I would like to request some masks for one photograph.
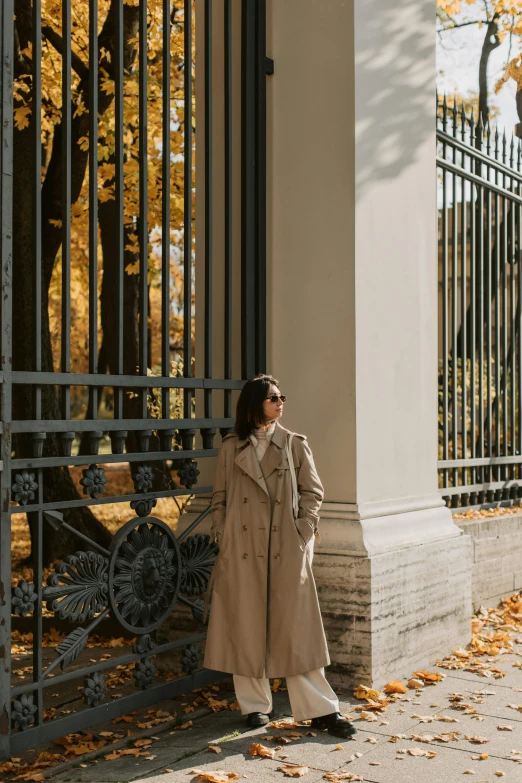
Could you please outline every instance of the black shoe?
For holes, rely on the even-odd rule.
[[[328,733],[336,737],[347,738],[354,736],[357,732],[355,726],[347,719],[343,717],[340,713],[336,712],[323,716],[313,718],[311,722],[311,727],[320,730],[328,730]]]
[[[266,714],[259,712],[253,712],[248,714],[246,720],[248,727],[258,727],[267,725],[274,715],[273,710],[270,714]]]

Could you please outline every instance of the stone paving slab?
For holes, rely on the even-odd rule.
[[[397,753],[397,749],[416,747],[424,749],[432,747],[418,743],[403,743],[393,744],[386,742],[375,748],[373,753],[366,755],[343,768],[347,771],[361,775],[365,781],[373,781],[377,783],[460,783],[467,781],[474,783],[492,783],[500,779],[494,773],[498,771],[505,772],[505,783],[520,783],[522,779],[522,765],[505,759],[491,758],[481,761],[472,761],[471,756],[476,755],[476,751],[466,752],[444,746],[433,748],[437,754],[433,759],[414,757]],[[473,770],[475,775],[466,775],[465,770]],[[371,765],[370,761],[377,762],[378,766]]]
[[[281,783],[290,779],[283,776],[281,772],[276,769],[282,764],[269,759],[259,759],[251,758],[247,759],[239,754],[227,758],[226,763],[222,760],[218,760],[211,763],[202,763],[197,765],[197,769],[212,770],[233,771],[241,775],[241,779],[253,781],[255,783]],[[193,777],[189,771],[194,767],[189,767],[184,770],[163,774],[158,777],[141,778],[135,783],[190,783]],[[324,772],[317,770],[310,770],[302,780],[308,783],[317,783],[323,780]]]
[[[430,667],[430,671],[438,671],[444,674],[448,677],[459,679],[475,681],[478,687],[485,687],[492,684],[502,687],[510,688],[516,686],[521,687],[522,677],[522,669],[513,666],[513,662],[521,660],[513,656],[507,660],[502,659],[493,664],[504,672],[504,676],[498,679],[491,676],[484,676],[462,669],[448,669],[440,668],[436,666]]]
[[[282,730],[266,727],[247,731],[244,717],[237,711],[224,711],[198,719],[194,728],[182,732],[157,734],[161,738],[148,750],[153,759],[126,757],[109,762],[102,760],[83,769],[70,770],[54,778],[64,783],[191,783],[191,769],[234,771],[255,783],[287,780],[277,768],[286,762],[302,763],[310,768],[303,780],[307,783],[318,783],[327,771],[345,770],[363,776],[365,783],[455,783],[469,780],[473,783],[494,783],[498,778],[494,772],[503,771],[507,783],[522,783],[522,765],[508,759],[514,749],[522,750],[522,714],[507,707],[509,703],[522,704],[522,692],[513,691],[514,687],[522,687],[522,670],[502,664],[508,675],[501,681],[467,672],[442,670],[446,678],[436,685],[408,692],[372,722],[357,720],[358,736],[353,740],[338,739],[319,731],[316,737],[307,736],[308,727],[299,727],[302,738],[281,747],[275,760],[251,758],[247,749],[254,740],[273,748],[277,744],[260,738],[265,735],[285,734]],[[487,737],[491,741],[480,746],[461,739],[447,744],[412,742],[410,734],[439,734],[452,731]],[[449,697],[450,693],[459,693],[478,711],[482,721],[450,708]],[[359,715],[354,706],[363,704],[347,692],[340,692],[341,711],[355,718]],[[287,691],[273,694],[277,717],[290,716]],[[437,756],[431,760],[397,753],[397,749],[414,747],[435,751]],[[208,746],[221,740],[222,753],[216,755],[208,751]],[[492,691],[493,695],[484,695],[482,704],[469,698],[481,691]],[[438,714],[457,718],[458,723],[448,723],[436,720]],[[484,761],[473,761],[471,757],[487,751],[489,758]],[[509,724],[515,729],[511,732],[498,731],[498,724]],[[408,738],[389,742],[391,736],[402,734]],[[436,718],[430,722],[420,722],[419,716]],[[356,752],[362,755],[350,763],[350,756]],[[474,775],[463,775],[466,769],[473,769]],[[336,744],[342,745],[342,750],[335,750]]]
[[[512,687],[499,687],[499,682],[478,683],[470,680],[450,677],[437,685],[437,701],[441,707],[441,712],[458,718],[463,715],[462,711],[453,709],[449,700],[450,694],[461,694],[464,702],[471,705],[479,715],[484,715],[506,719],[510,721],[522,722],[522,712],[518,712],[507,706],[511,704],[522,705],[522,692],[515,692]],[[483,692],[482,702],[476,701]]]
[[[197,720],[192,728],[181,731],[162,733],[159,727],[156,736],[160,737],[148,749],[148,755],[156,757],[148,760],[144,757],[137,758],[126,756],[109,761],[102,757],[96,762],[91,762],[84,769],[78,766],[52,778],[65,783],[87,783],[91,781],[98,783],[126,783],[136,777],[154,773],[166,766],[171,768],[178,759],[187,758],[207,749],[209,744],[217,743],[225,737],[232,735],[236,732],[245,733],[245,720],[239,711],[227,711],[211,714]],[[286,693],[274,694],[274,709],[277,715],[289,715],[289,707]],[[129,739],[129,747],[133,746],[133,739]],[[108,745],[107,753],[111,752]],[[224,749],[229,747],[225,744]]]
[[[431,735],[456,731],[460,732],[461,736],[458,740],[443,744],[436,742],[424,745],[425,747],[435,749],[442,747],[456,748],[463,751],[477,753],[486,752],[491,756],[496,756],[500,758],[506,758],[512,755],[512,751],[517,750],[522,754],[522,726],[514,722],[489,716],[479,721],[468,715],[461,715],[459,719],[459,724],[449,724],[444,728],[439,728],[441,724],[434,724],[424,725],[420,731],[415,730],[414,734]],[[465,736],[478,736],[490,739],[486,744],[476,744],[464,739]],[[498,726],[511,726],[513,731],[498,730]],[[520,769],[520,779],[522,782],[522,763]],[[419,744],[409,740],[410,744]],[[401,744],[400,739],[397,744]]]

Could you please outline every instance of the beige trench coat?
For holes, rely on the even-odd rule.
[[[235,433],[226,435],[219,451],[211,508],[213,533],[220,547],[212,575],[213,589],[204,661],[206,668],[252,677],[284,677],[303,673],[326,666],[330,661],[307,544],[313,536],[319,519],[318,513],[323,497],[323,490],[306,437],[296,433],[292,446],[300,499],[298,519],[293,517],[291,477],[285,447],[289,431],[276,422],[274,433],[260,465],[250,439],[239,439]]]

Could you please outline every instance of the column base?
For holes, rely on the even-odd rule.
[[[415,669],[428,667],[458,646],[465,646],[471,639],[471,541],[454,523],[449,509],[445,508],[439,496],[428,498],[410,498],[374,506],[373,511],[386,513],[370,517],[371,507],[358,507],[354,504],[324,503],[321,511],[320,542],[316,547],[314,569],[332,663],[327,671],[332,682],[353,686],[360,683],[380,687],[390,680],[408,678]]]

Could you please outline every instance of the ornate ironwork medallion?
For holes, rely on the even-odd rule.
[[[113,614],[123,626],[134,633],[145,634],[157,628],[170,612],[179,590],[181,575],[181,556],[176,537],[165,523],[154,517],[129,520],[111,542],[111,555],[109,571],[110,601]]]

